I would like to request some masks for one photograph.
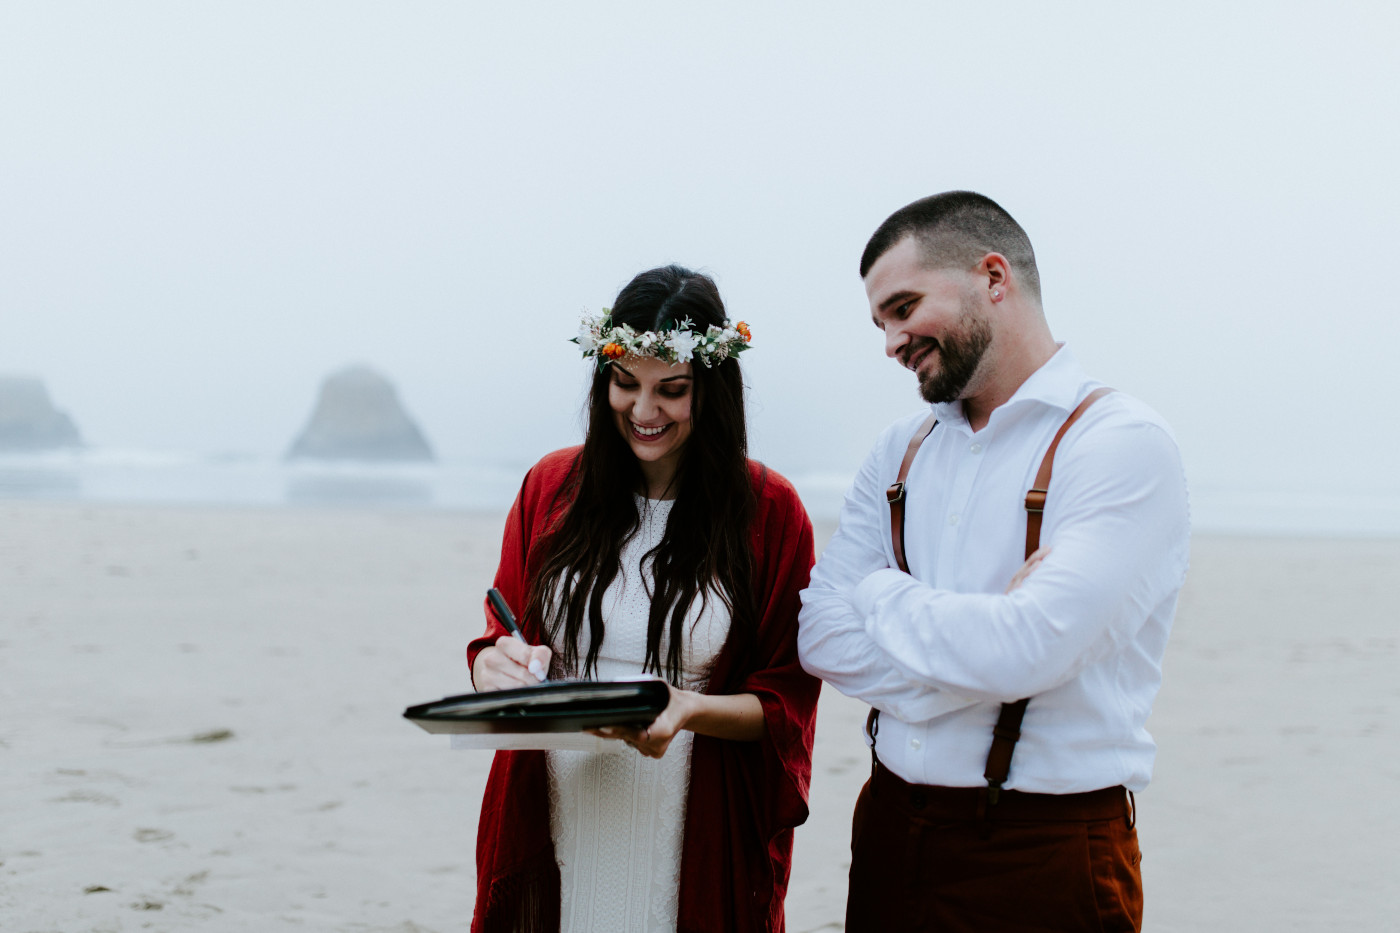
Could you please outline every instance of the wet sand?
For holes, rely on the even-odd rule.
[[[8,931],[464,931],[472,909],[474,822],[490,756],[451,749],[399,718],[403,706],[467,689],[463,645],[480,628],[479,602],[494,570],[501,516],[462,513],[148,508],[0,502],[0,927]],[[1394,923],[1400,892],[1400,758],[1395,715],[1400,706],[1400,541],[1198,537],[1152,729],[1161,746],[1155,781],[1138,799],[1150,931],[1384,929]],[[841,929],[850,809],[870,763],[857,731],[865,707],[826,690],[819,715],[811,821],[800,829],[787,917],[793,931]]]

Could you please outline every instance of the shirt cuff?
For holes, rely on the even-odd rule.
[[[867,620],[874,610],[875,604],[884,591],[893,585],[908,580],[909,576],[900,570],[892,568],[885,568],[871,573],[865,577],[856,589],[852,601],[857,612],[863,620]]]

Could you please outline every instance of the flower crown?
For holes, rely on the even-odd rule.
[[[751,330],[743,320],[732,324],[726,319],[723,326],[710,325],[704,332],[697,332],[689,318],[683,319],[671,330],[638,332],[628,325],[612,326],[611,309],[604,309],[599,317],[584,316],[581,322],[579,334],[573,341],[579,345],[585,358],[597,357],[600,370],[613,361],[628,355],[654,357],[674,364],[696,360],[708,367],[734,356],[749,348]]]

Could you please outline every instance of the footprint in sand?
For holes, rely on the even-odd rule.
[[[273,786],[243,785],[230,786],[229,790],[236,793],[245,794],[253,794],[257,795],[271,793],[296,791],[298,786],[290,783],[285,783]]]
[[[183,897],[191,897],[196,893],[195,888],[206,880],[209,874],[209,870],[204,870],[187,876],[174,887],[171,892],[173,895]]]
[[[79,803],[91,803],[106,806],[119,807],[122,803],[115,797],[94,791],[79,789],[71,792],[62,797],[52,798],[50,802]]]
[[[117,741],[107,741],[103,743],[107,748],[141,748],[180,744],[213,744],[231,740],[236,737],[232,729],[216,729],[192,735],[162,738],[141,739]]]
[[[133,833],[133,838],[137,841],[142,843],[163,842],[174,838],[174,833],[169,831],[155,828],[139,828]]]
[[[50,776],[45,777],[46,782],[69,786],[74,783],[72,779],[77,778],[82,778],[88,783],[120,784],[124,786],[131,786],[135,783],[132,778],[120,772],[109,770],[64,769],[60,768],[54,770]]]

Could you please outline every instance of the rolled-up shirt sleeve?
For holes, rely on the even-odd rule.
[[[836,532],[813,571],[809,587],[803,591],[797,647],[803,667],[847,695],[858,698],[907,722],[923,721],[977,702],[973,698],[956,695],[926,678],[913,676],[891,663],[888,652],[871,636],[866,613],[858,610],[851,600],[859,584],[869,576],[883,571],[913,580],[896,570],[892,571],[884,540],[887,530],[880,517],[887,507],[881,463],[891,438],[888,431],[864,462],[846,497]]]
[[[838,593],[819,593],[811,604],[811,632],[804,606],[805,664],[844,691],[867,699],[890,697],[905,710],[935,695],[1004,702],[1043,693],[1070,680],[1088,666],[1128,642],[1156,606],[1177,593],[1186,572],[1189,515],[1185,480],[1175,442],[1159,425],[1138,421],[1102,425],[1061,447],[1050,489],[1041,544],[1052,548],[1049,555],[1013,594],[957,593],[931,587],[898,570],[880,565],[854,541],[841,541],[840,559],[818,565],[825,588],[851,595],[842,608]],[[856,487],[868,481],[864,469]]]

